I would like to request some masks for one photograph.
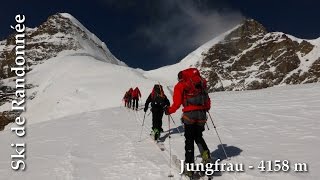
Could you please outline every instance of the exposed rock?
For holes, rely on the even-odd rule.
[[[10,123],[14,122],[16,117],[17,117],[21,114],[17,112],[5,111],[4,112],[0,112],[0,131],[2,131],[6,125],[8,125]]]
[[[273,86],[281,84],[296,84],[314,82],[320,82],[319,60],[315,61],[308,72],[303,72],[299,69],[302,63],[310,60],[303,58],[313,50],[316,46],[305,40],[299,40],[283,33],[274,32],[268,33],[262,25],[251,19],[243,22],[243,24],[226,36],[224,40],[211,47],[207,52],[203,54],[203,58],[201,62],[198,66],[201,70],[203,75],[208,79],[208,83],[211,91],[232,90],[236,90],[259,89]]]

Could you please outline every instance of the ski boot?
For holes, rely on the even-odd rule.
[[[212,161],[210,154],[208,150],[206,150],[202,152],[201,155],[202,159],[201,163],[205,164],[213,162]]]
[[[186,171],[182,173],[189,178],[191,180],[198,180],[202,177],[198,174],[200,173],[196,173],[192,171]]]
[[[193,178],[193,173],[194,175],[193,171],[185,171],[184,174],[191,179]]]
[[[189,179],[192,180],[199,180],[201,177],[199,173],[198,172],[188,171],[187,169],[187,165],[185,161],[184,167],[184,171],[181,173]],[[182,164],[178,165],[181,166],[181,165]],[[180,161],[179,163],[181,163]]]
[[[202,159],[201,163],[203,163],[206,167],[206,164],[210,163],[214,163],[216,160],[216,158],[211,158],[211,156],[208,150],[206,150],[202,152],[201,155]],[[221,169],[218,169],[218,171],[215,171],[213,175],[209,176],[208,177],[208,178],[212,178],[212,176],[221,176],[221,172],[219,170]],[[200,172],[202,173],[200,174],[204,176],[205,174],[204,172]]]
[[[159,130],[155,128],[154,131],[154,140],[157,141],[160,137],[160,131]]]

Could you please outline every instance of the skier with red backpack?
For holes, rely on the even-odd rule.
[[[164,108],[168,106],[170,106],[170,102],[164,93],[162,86],[159,84],[155,84],[152,91],[148,97],[145,103],[144,112],[147,112],[149,104],[151,103],[152,121],[152,131],[151,133],[155,140],[158,140],[160,136],[160,133],[163,132],[162,125],[162,119],[164,112]]]
[[[141,93],[138,87],[136,87],[132,92],[132,109],[134,110],[138,110],[138,103],[140,97],[141,99]]]
[[[179,82],[175,85],[174,89],[173,98],[173,103],[171,107],[167,107],[165,110],[166,116],[176,112],[176,110],[180,108],[181,105],[183,105],[183,114],[181,119],[184,124],[185,148],[185,162],[190,164],[194,163],[194,142],[196,143],[200,151],[203,163],[208,163],[211,159],[209,150],[202,133],[205,129],[205,124],[207,120],[206,112],[210,109],[211,105],[210,99],[207,92],[207,83],[205,79],[201,77],[201,76],[197,68],[190,68],[179,72],[178,77]],[[193,177],[194,172],[190,171],[186,171],[185,174],[190,177]]]

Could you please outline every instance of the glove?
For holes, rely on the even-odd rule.
[[[149,107],[145,107],[144,110],[144,112],[147,112],[148,108]]]
[[[166,115],[170,115],[169,111],[169,107],[168,106],[164,107],[165,116]]]

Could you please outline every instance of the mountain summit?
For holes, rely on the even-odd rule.
[[[145,73],[149,77],[167,79],[176,75],[178,71],[191,66],[199,68],[204,76],[209,80],[210,91],[250,90],[289,84],[298,84],[320,82],[320,38],[313,40],[303,40],[281,32],[268,32],[265,27],[258,22],[252,19],[248,19],[239,25],[215,38],[209,41],[191,53],[178,63],[174,65],[168,66]],[[165,77],[158,75],[162,72],[166,72]]]
[[[267,32],[263,26],[251,19],[246,21],[239,27],[226,36],[223,41],[211,47],[208,51],[204,53],[202,61],[199,65],[203,72],[209,80],[211,89],[214,90],[234,90],[257,89],[286,84],[296,84],[316,82],[320,82],[320,41],[316,40],[304,40],[279,32]]]
[[[61,55],[81,55],[94,57],[95,59],[119,65],[125,65],[125,64],[112,55],[104,42],[103,42],[81,24],[78,20],[68,13],[59,13],[49,17],[46,22],[42,23],[38,28],[26,28],[26,58],[29,68],[53,57]],[[10,77],[14,75],[7,67],[9,67],[14,64],[15,54],[13,50],[15,43],[15,34],[11,34],[6,40],[0,42],[0,77],[1,79]]]

